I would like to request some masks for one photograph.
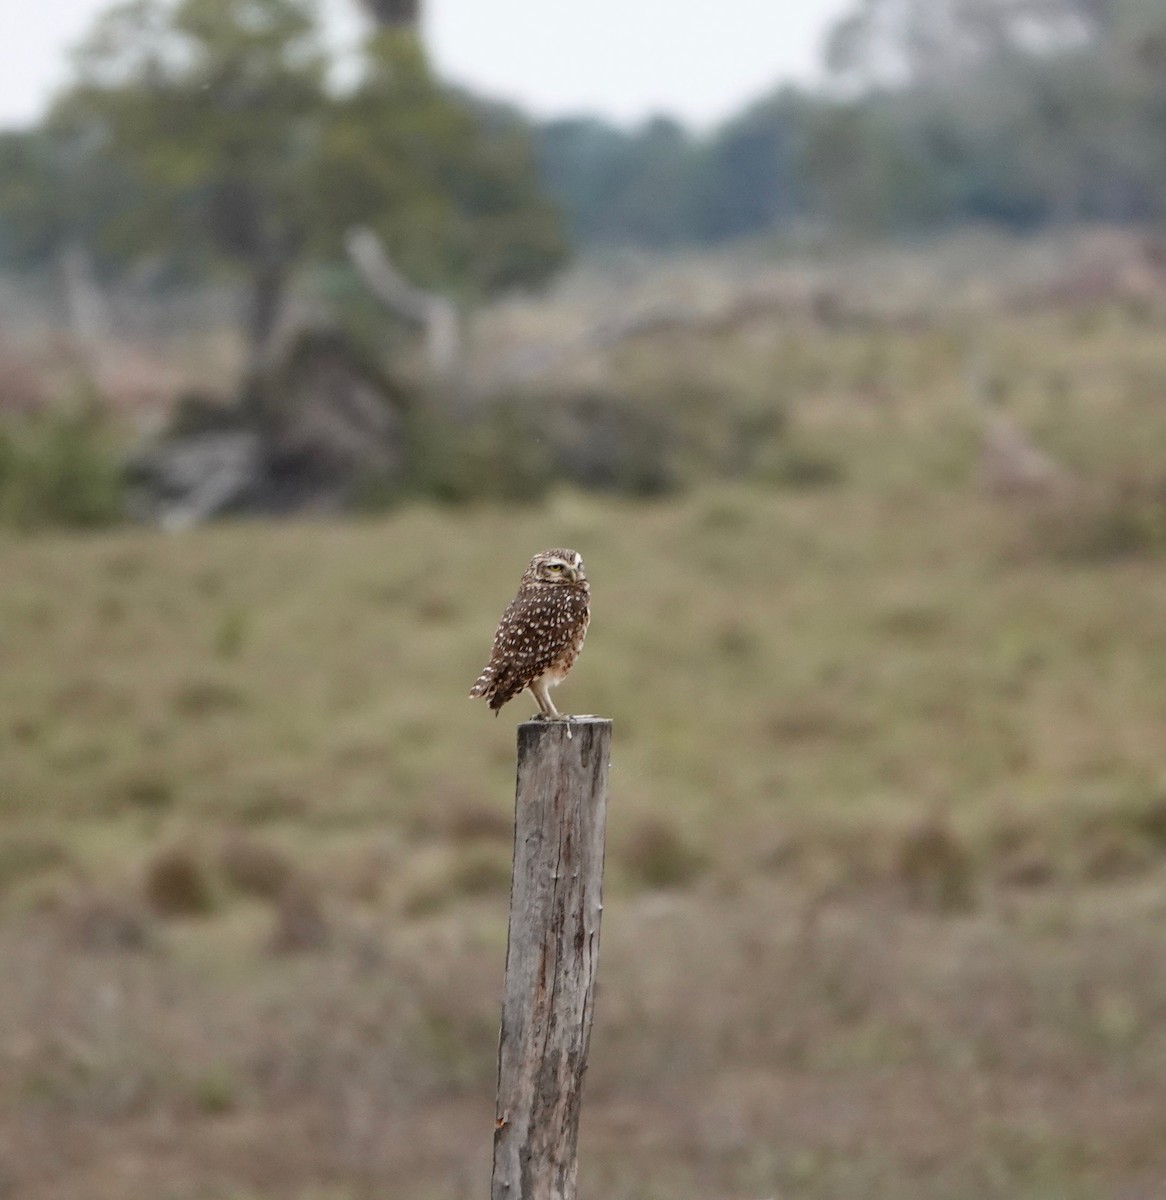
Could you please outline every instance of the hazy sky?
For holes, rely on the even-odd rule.
[[[842,0],[591,0],[427,0],[427,42],[442,74],[545,115],[589,110],[627,121],[661,110],[701,124],[720,119],[782,80],[811,78],[816,68],[822,36],[829,22],[849,5]],[[0,127],[32,121],[66,72],[66,53],[110,0],[42,0],[26,5],[16,0],[0,0],[7,11],[0,41]],[[339,45],[358,37],[355,0],[321,0]]]

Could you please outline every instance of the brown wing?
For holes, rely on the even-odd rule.
[[[496,633],[490,662],[484,669],[471,691],[471,696],[488,696],[490,709],[497,710],[552,666],[574,642],[581,622],[586,619],[588,600],[586,594],[571,589],[555,587],[548,589],[523,589],[505,610]]]

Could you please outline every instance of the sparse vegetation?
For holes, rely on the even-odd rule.
[[[479,845],[466,850],[459,856],[451,875],[449,890],[454,895],[504,895],[509,894],[511,861],[509,849],[504,846]]]
[[[29,833],[17,833],[7,837],[0,837],[0,894],[23,881],[68,864],[71,860],[68,852],[59,841]]]
[[[1147,402],[1147,380],[1166,379],[1166,351],[1156,323],[1115,304],[1086,313],[1039,307],[977,330],[1010,413],[1084,491],[1008,498],[981,490],[964,342],[936,323],[773,317],[687,341],[642,339],[612,356],[616,390],[667,398],[669,378],[713,379],[737,414],[781,409],[755,458],[680,388],[677,411],[729,478],[693,473],[681,490],[634,499],[565,488],[552,477],[525,504],[401,501],[387,515],[346,523],[225,524],[174,537],[146,530],[0,536],[0,960],[0,1106],[38,1119],[0,1119],[0,1161],[21,1197],[152,1200],[180,1177],[199,1193],[227,1186],[257,1199],[332,1190],[342,1200],[388,1190],[455,1200],[478,1190],[488,1153],[513,799],[513,724],[531,708],[520,698],[495,722],[464,698],[519,568],[535,547],[564,543],[585,551],[595,590],[595,624],[562,706],[616,719],[602,974],[583,1129],[582,1200],[788,1195],[804,1200],[1012,1200],[1026,1196],[1151,1194],[1166,1167],[1160,1123],[1166,1085],[1160,934],[1166,844],[1161,747],[1166,715],[1166,560],[1154,536],[1113,542],[1107,504],[1150,506],[1152,448],[1166,441],[1166,412]],[[818,480],[770,474],[784,447],[837,466]]]
[[[274,924],[268,943],[269,950],[275,954],[288,954],[320,951],[328,947],[332,940],[332,931],[318,891],[310,881],[302,877],[297,877],[284,886],[276,898]]]
[[[244,832],[236,832],[225,836],[219,848],[218,859],[219,869],[227,885],[238,893],[269,900],[277,900],[291,884],[295,876],[295,868],[286,855],[275,847]]]
[[[125,518],[125,501],[118,439],[95,404],[48,409],[0,423],[0,524],[26,530],[51,526],[93,528],[112,525]]]
[[[975,904],[975,870],[971,856],[956,830],[944,818],[936,816],[924,820],[905,833],[896,855],[896,869],[909,899],[914,905],[942,912],[967,911]]]
[[[335,45],[318,0],[128,0],[100,15],[41,121],[0,134],[0,268],[0,434],[0,1200],[464,1200],[483,1193],[490,1148],[511,851],[515,723],[534,707],[522,697],[496,722],[465,697],[519,569],[536,548],[567,543],[585,552],[594,589],[594,626],[560,706],[614,717],[602,961],[581,1143],[580,1200],[1158,1200],[1166,1191],[1166,477],[1165,0],[846,0],[824,45],[829,87],[786,86],[717,127],[693,132],[664,117],[625,131],[590,117],[544,122],[441,81],[425,59],[418,0],[363,0],[375,33]],[[566,231],[596,251],[539,294],[567,256]]]
[[[632,834],[622,858],[625,869],[632,880],[644,887],[662,889],[680,887],[690,884],[701,874],[707,860],[699,850],[689,845],[674,826],[661,817],[643,820]]]
[[[1034,529],[1036,540],[1051,554],[1070,562],[1105,564],[1112,561],[1161,554],[1166,547],[1166,478],[1145,479],[1134,477],[1118,477],[1053,501],[1044,510]]]
[[[158,944],[148,918],[137,903],[113,893],[96,891],[88,887],[82,887],[62,897],[57,907],[62,946],[68,951],[115,953],[140,952],[154,948]]]

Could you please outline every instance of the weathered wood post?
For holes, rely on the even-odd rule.
[[[505,980],[500,1039],[492,1189],[492,1200],[575,1200],[577,1147],[583,1076],[586,1069],[593,1012],[602,907],[602,881],[611,721],[584,716],[570,721],[530,721],[519,726],[514,853]]]

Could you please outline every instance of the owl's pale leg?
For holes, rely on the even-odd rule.
[[[535,719],[550,721],[565,721],[567,725],[567,735],[568,739],[572,738],[570,725],[571,717],[558,712],[550,698],[548,681],[544,678],[531,684],[530,689],[539,704],[541,710]]]
[[[544,679],[540,679],[530,684],[530,689],[539,705],[540,710],[539,717],[543,719],[560,719],[561,717],[550,698],[548,682]]]

